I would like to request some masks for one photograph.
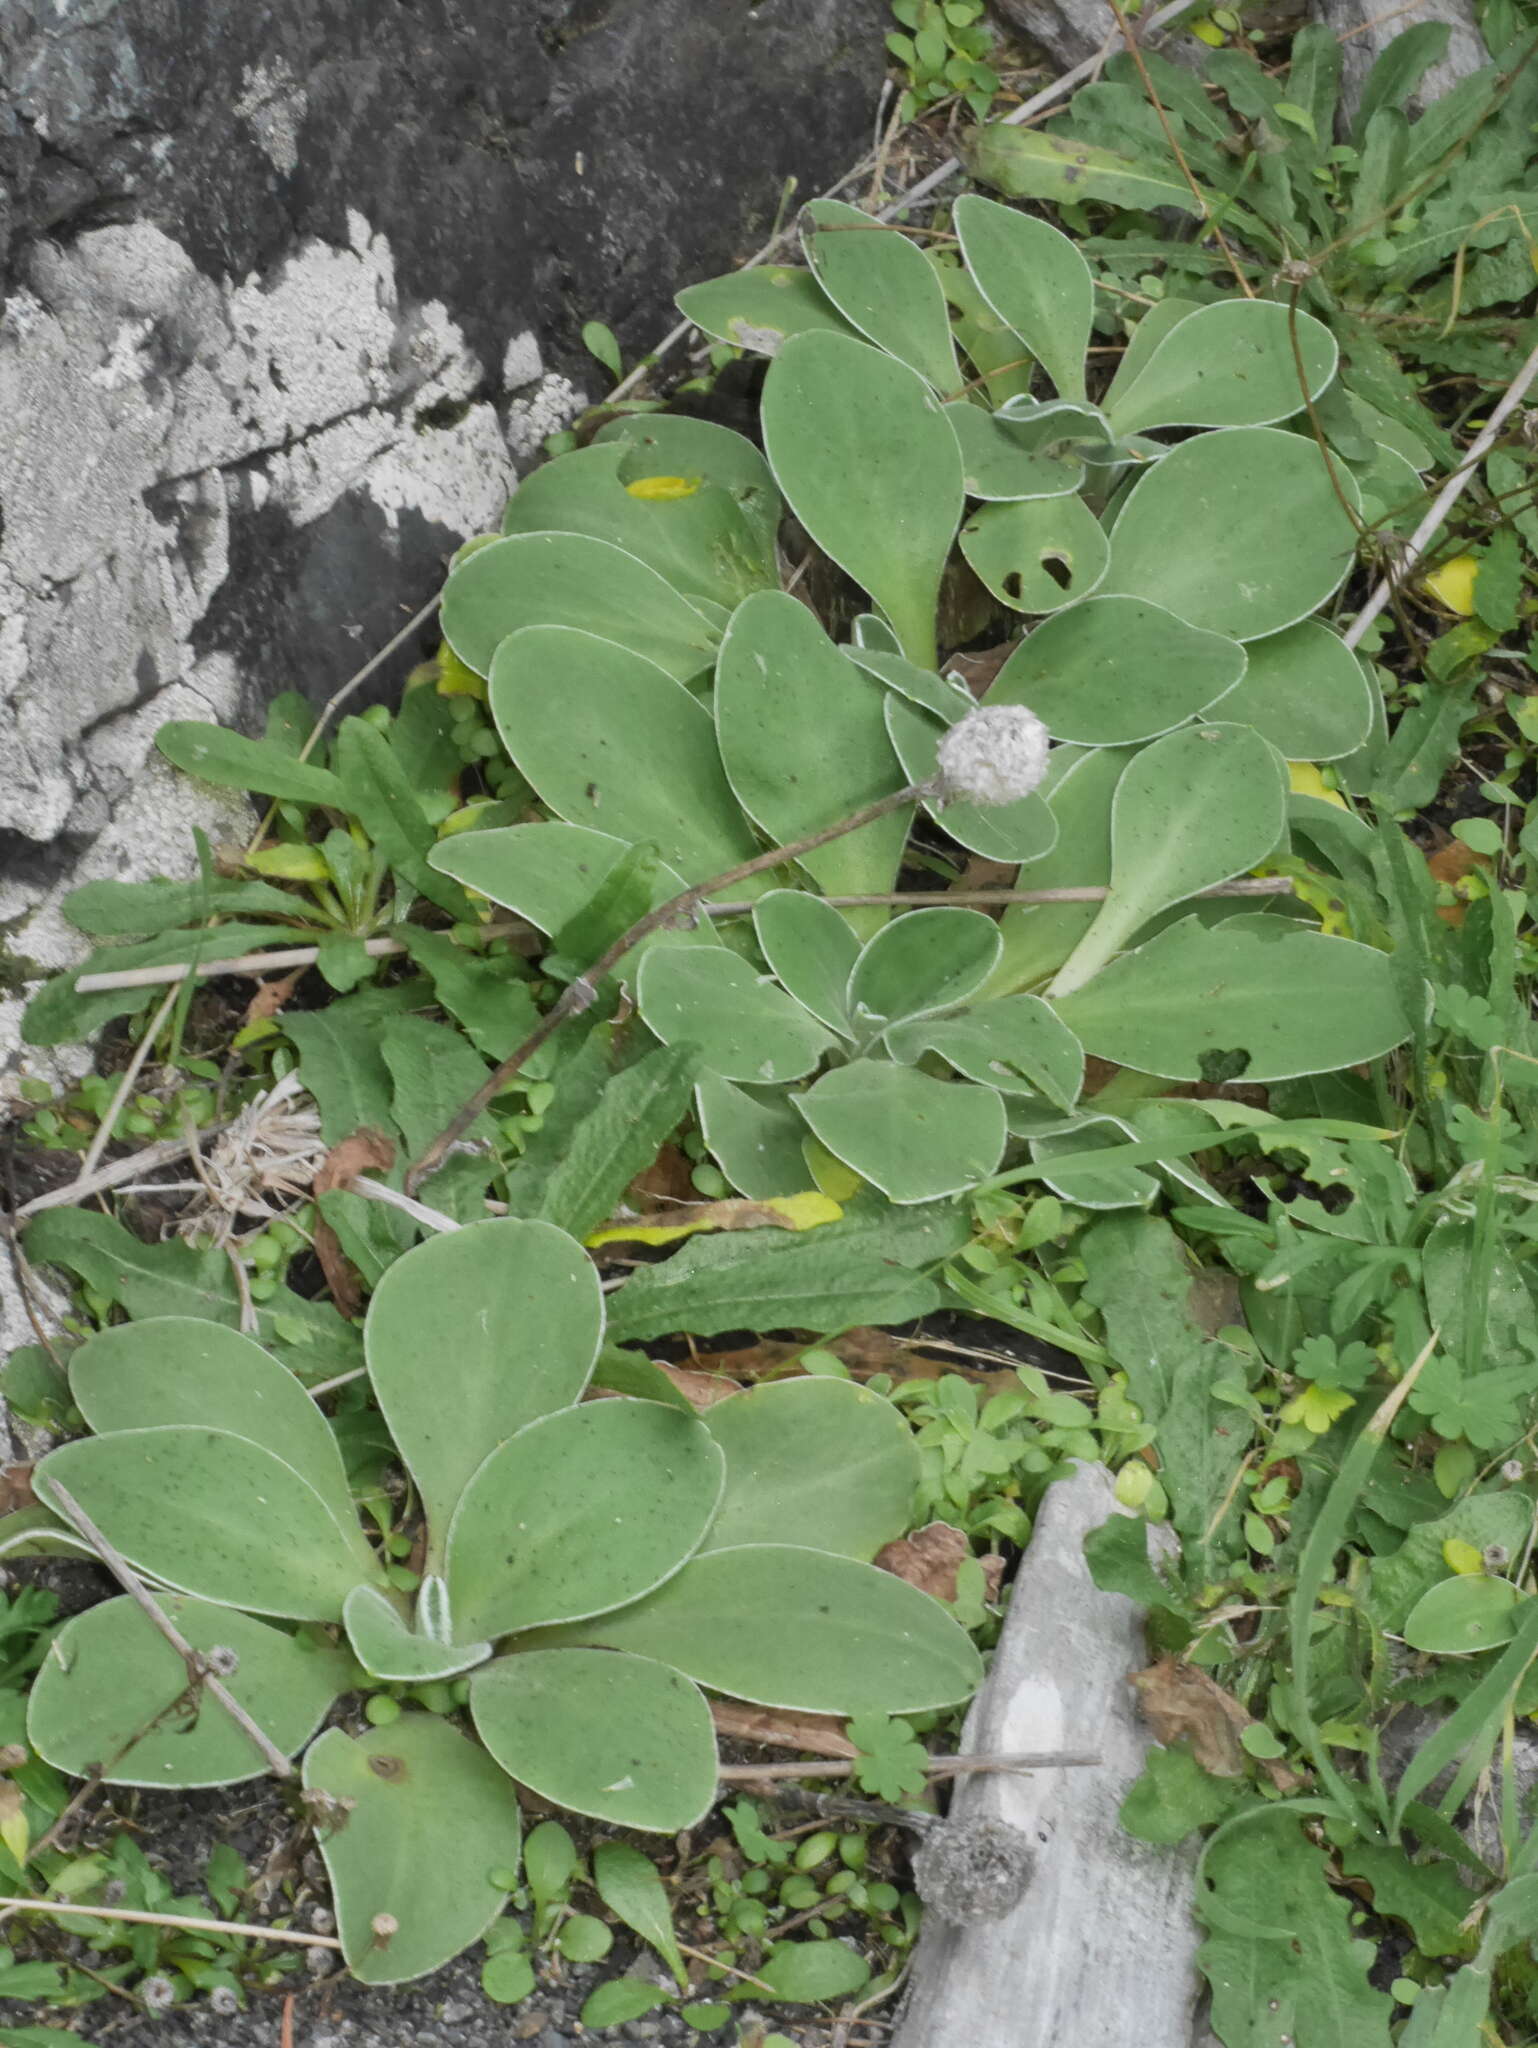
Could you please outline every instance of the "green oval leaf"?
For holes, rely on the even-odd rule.
[[[765,1705],[804,1711],[843,1713],[872,1708],[891,1713],[919,1711],[967,1699],[981,1678],[981,1660],[968,1635],[939,1601],[874,1566],[800,1547],[770,1543],[715,1551],[697,1557],[663,1588],[635,1605],[569,1632],[583,1640],[656,1657],[709,1688]]]
[[[1312,440],[1274,428],[1232,428],[1194,437],[1175,448],[1136,482],[1116,521],[1104,591],[1150,598],[1193,624],[1246,641],[1279,631],[1310,615],[1341,585],[1355,558],[1356,528],[1338,497],[1322,455]],[[1357,504],[1356,485],[1337,463],[1336,479]]]
[[[936,1051],[967,1078],[1009,1094],[1040,1094],[1066,1113],[1073,1109],[1083,1082],[1084,1048],[1048,1003],[1033,995],[1013,995],[975,1004],[958,1016],[903,1024],[887,1035],[892,1057],[912,1064],[925,1051]]]
[[[832,200],[811,201],[802,211],[802,242],[808,263],[826,295],[849,322],[877,346],[911,367],[938,391],[949,394],[960,385],[945,298],[935,271],[918,247],[897,228],[881,224],[856,207]]]
[[[702,1541],[720,1498],[724,1473],[719,1449],[701,1423],[671,1406],[621,1398],[566,1410],[530,1425],[491,1454],[466,1489],[449,1531],[447,1576],[456,1633],[488,1638],[598,1613],[640,1597],[672,1575]]]
[[[1173,732],[1137,752],[1118,781],[1111,811],[1112,855],[1109,893],[1090,928],[1052,984],[1048,995],[1063,996],[1081,987],[1148,921],[1165,909],[1256,866],[1275,850],[1285,828],[1287,781],[1281,757],[1250,727],[1216,723]]]
[[[883,1031],[891,1024],[959,1005],[983,985],[997,964],[1001,946],[996,923],[978,910],[936,906],[913,910],[895,918],[865,945],[850,975],[846,1003],[856,1033],[864,1036]]]
[[[771,1090],[756,1094],[706,1072],[696,1085],[696,1109],[705,1143],[733,1189],[752,1200],[764,1200],[805,1191],[812,1178],[803,1156],[807,1135],[804,1123],[784,1091]]]
[[[1075,452],[1056,444],[1037,447],[1015,419],[989,411],[968,399],[946,405],[946,415],[956,434],[962,455],[965,490],[969,496],[991,501],[1009,502],[1056,499],[1075,492],[1083,481],[1084,465]]]
[[[218,1603],[276,1617],[336,1621],[347,1594],[365,1572],[356,1547],[314,1489],[282,1460],[242,1437],[202,1426],[177,1425],[121,1431],[60,1446],[35,1469],[34,1488],[46,1505],[59,1506],[50,1496],[52,1481],[62,1484],[131,1563],[165,1584]]]
[[[760,1084],[783,1083],[807,1075],[838,1040],[774,982],[758,974],[747,960],[725,949],[658,947],[646,953],[636,977],[636,1002],[647,1025],[664,1044],[693,1043],[704,1065],[725,1079]]]
[[[1220,716],[1226,721],[1251,725],[1289,761],[1317,761],[1341,759],[1365,744],[1373,723],[1373,687],[1356,656],[1332,629],[1317,620],[1308,620],[1248,645],[1248,667],[1241,682],[1221,700]]]
[[[1333,334],[1312,316],[1272,301],[1234,298],[1198,308],[1176,323],[1151,350],[1140,371],[1107,401],[1107,414],[1118,436],[1164,427],[1256,427],[1291,418],[1322,393],[1334,377],[1339,353]]]
[[[619,473],[624,484],[655,476],[699,477],[730,492],[755,535],[765,560],[771,564],[783,508],[768,465],[759,449],[743,435],[710,421],[681,414],[650,412],[620,416],[607,422],[594,437],[598,445],[619,441],[625,449]]]
[[[528,1651],[493,1662],[471,1680],[470,1706],[477,1733],[502,1768],[541,1797],[567,1809],[630,1828],[669,1833],[693,1825],[710,1809],[716,1794],[717,1753],[710,1708],[695,1685],[681,1674],[648,1658],[597,1649],[563,1648]]]
[[[1411,1649],[1442,1657],[1470,1655],[1508,1643],[1516,1633],[1516,1614],[1524,1599],[1518,1587],[1509,1580],[1475,1574],[1450,1577],[1426,1592],[1416,1604],[1403,1626],[1403,1637]]]
[[[581,533],[520,534],[479,548],[459,562],[445,583],[441,612],[443,631],[455,653],[476,673],[488,677],[497,648],[509,635],[531,626],[568,626],[617,640],[682,682],[710,667],[718,637],[705,618],[654,569],[622,548]]]
[[[775,1540],[791,1529],[816,1549],[867,1560],[906,1529],[920,1475],[917,1450],[909,1425],[888,1401],[848,1381],[809,1378],[758,1387],[715,1404],[703,1417],[726,1459],[726,1486],[705,1547],[711,1550]]]
[[[967,520],[959,535],[962,553],[977,577],[999,601],[1019,611],[1035,614],[1052,613],[1090,595],[1104,579],[1110,560],[1110,546],[1100,523],[1079,496],[987,505]]]
[[[265,1774],[268,1761],[217,1702],[204,1698],[175,1713],[164,1713],[188,1690],[186,1663],[127,1596],[107,1600],[66,1621],[33,1680],[28,1706],[28,1741],[48,1763],[79,1777],[101,1767],[104,1783],[189,1789],[241,1783]],[[160,1595],[161,1606],[194,1649],[205,1653],[219,1646],[234,1651],[239,1664],[224,1683],[279,1750],[291,1756],[308,1740],[352,1677],[346,1656],[284,1633],[233,1609],[173,1594]]]
[[[1055,739],[1095,746],[1128,744],[1166,733],[1227,696],[1245,674],[1246,653],[1238,641],[1193,627],[1159,605],[1140,599],[1109,596],[1092,598],[1043,622],[1012,653],[982,700],[989,704],[1024,704],[1037,713]]]
[[[398,1612],[387,1595],[371,1586],[358,1586],[348,1596],[342,1613],[348,1640],[361,1666],[376,1679],[413,1683],[449,1678],[475,1667],[491,1655],[491,1644],[484,1642],[450,1645],[416,1633]]]
[[[354,1740],[339,1728],[328,1729],[311,1747],[304,1762],[304,1788],[349,1803],[332,1824],[318,1823],[317,1838],[332,1886],[344,1956],[352,1973],[365,1983],[387,1984],[408,1981],[439,1968],[479,1938],[505,1907],[506,1891],[494,1878],[517,1867],[522,1829],[515,1787],[485,1752],[438,1715],[411,1712]]]
[[[439,1556],[457,1503],[486,1457],[529,1424],[576,1401],[588,1380],[602,1341],[604,1317],[601,1290],[592,1262],[570,1236],[548,1223],[507,1218],[484,1221],[426,1240],[389,1266],[370,1301],[364,1340],[370,1384],[427,1512],[432,1551]],[[453,1398],[445,1400],[443,1382],[428,1361],[453,1360]]]
[[[830,301],[810,272],[795,265],[756,265],[687,288],[676,295],[675,302],[688,320],[713,339],[773,357],[792,336],[809,331],[827,331],[854,338],[855,331]]]
[[[849,1029],[846,999],[849,979],[860,953],[860,944],[846,919],[832,906],[806,891],[783,889],[768,892],[754,905],[753,920],[757,940],[772,971],[802,1006],[830,1028],[847,1036]]]
[[[827,1149],[899,1204],[926,1202],[960,1192],[996,1171],[1008,1132],[1002,1100],[993,1089],[962,1082],[948,1083],[886,1060],[860,1060],[826,1074],[796,1101],[815,1135]]]
[[[1094,279],[1074,243],[1046,222],[972,193],[957,200],[952,215],[967,266],[986,302],[1039,360],[1062,398],[1077,400],[1085,398],[1084,365],[1093,316]]]
[[[905,655],[923,667],[936,665],[935,621],[941,577],[964,505],[960,450],[942,407],[918,373],[863,343],[828,334],[805,334],[789,342],[770,368],[763,395],[762,422],[766,452],[781,490],[815,542],[869,594],[896,629]]]

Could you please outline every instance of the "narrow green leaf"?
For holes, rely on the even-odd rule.
[[[673,1926],[666,1890],[650,1859],[630,1845],[617,1842],[602,1842],[595,1847],[592,1860],[594,1886],[607,1908],[657,1951],[673,1973],[681,1988],[687,1988],[688,1978]]]
[[[960,383],[944,295],[934,271],[920,249],[897,228],[882,225],[856,207],[834,200],[810,201],[802,213],[802,240],[808,263],[824,292],[846,319],[869,340],[916,371],[942,395],[953,393]]]
[[[1060,397],[1076,401],[1085,399],[1084,365],[1093,311],[1093,283],[1089,268],[1073,243],[1050,224],[975,194],[966,194],[955,203],[954,219],[967,267],[986,301],[1044,366]],[[1023,140],[1042,154],[1042,145],[1058,145],[1058,138],[1012,130],[981,130],[972,147],[988,153],[991,137],[1001,150]],[[976,173],[986,184],[999,182],[979,168]],[[1045,157],[1054,159],[1056,149],[1047,147]]]
[[[154,744],[176,768],[209,783],[284,800],[345,810],[342,785],[334,774],[310,763],[302,763],[270,741],[250,739],[212,724],[196,721],[172,721],[159,727]]]

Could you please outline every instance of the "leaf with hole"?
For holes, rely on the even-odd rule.
[[[1161,606],[1139,598],[1096,596],[1043,622],[1013,651],[984,696],[986,704],[1024,704],[1039,716],[1055,739],[1093,746],[1129,744],[1166,733],[1225,698],[1245,674],[1246,654],[1239,642],[1192,626]]]
[[[364,1983],[389,1984],[407,1981],[438,1968],[480,1937],[506,1906],[506,1890],[496,1879],[518,1867],[521,1827],[516,1791],[495,1762],[444,1718],[413,1711],[356,1739],[333,1727],[311,1746],[304,1763],[304,1790],[347,1805],[317,1820],[317,1839],[332,1886],[344,1956],[352,1973]]]
[[[1137,481],[1116,519],[1104,591],[1149,598],[1199,627],[1247,641],[1275,633],[1309,616],[1340,586],[1355,559],[1356,526],[1335,488],[1341,485],[1354,511],[1360,508],[1354,481],[1337,464],[1334,479],[1314,441],[1273,427],[1222,429],[1184,441]]]
[[[566,1648],[527,1651],[497,1660],[474,1675],[469,1703],[476,1730],[502,1768],[545,1800],[618,1826],[670,1833],[695,1824],[715,1801],[717,1761],[714,1728],[708,1706],[696,1686],[677,1672],[649,1658],[598,1649]]]
[[[664,1044],[693,1043],[706,1067],[728,1080],[770,1085],[797,1079],[813,1071],[837,1038],[773,981],[760,975],[743,957],[725,949],[680,949],[657,947],[646,954],[636,978],[636,1000],[643,1019]]]
[[[1036,614],[1055,612],[1090,595],[1106,576],[1111,549],[1101,524],[1079,496],[987,505],[967,520],[960,533],[960,550],[975,574],[998,600],[1016,610]]]
[[[996,1171],[1007,1136],[1003,1102],[993,1089],[964,1082],[948,1083],[890,1061],[865,1059],[827,1073],[796,1101],[814,1134],[829,1151],[899,1204],[924,1203],[960,1192]]]
[[[1072,241],[1045,222],[975,194],[966,194],[955,203],[953,217],[966,265],[987,303],[1039,360],[1062,398],[1084,399],[1084,363],[1093,314],[1093,282],[1089,268]]]
[[[240,1783],[264,1774],[270,1766],[250,1738],[215,1700],[202,1696],[166,1713],[188,1691],[187,1664],[127,1596],[104,1601],[65,1622],[33,1681],[28,1703],[28,1740],[56,1768],[84,1777],[101,1765],[104,1783],[192,1789]],[[293,1755],[312,1736],[337,1696],[355,1681],[345,1654],[283,1632],[237,1611],[180,1595],[161,1594],[162,1609],[197,1652],[228,1648],[239,1661],[224,1683],[282,1754]]]
[[[1286,777],[1281,757],[1250,727],[1217,723],[1173,732],[1137,752],[1119,779],[1111,809],[1112,856],[1109,893],[1089,929],[1055,979],[1047,994],[1062,997],[1081,987],[1153,917],[1173,905],[1255,867],[1274,851],[1285,829]]]
[[[939,584],[964,505],[960,449],[939,401],[915,371],[863,343],[828,334],[807,334],[789,342],[771,366],[763,393],[762,420],[766,452],[780,488],[814,541],[867,592],[896,629],[904,654],[922,666],[935,666]]]
[[[847,321],[885,352],[910,366],[941,394],[950,394],[960,385],[945,297],[935,272],[919,248],[898,229],[878,223],[870,214],[836,200],[815,200],[802,209],[802,245],[812,271],[827,296]]]

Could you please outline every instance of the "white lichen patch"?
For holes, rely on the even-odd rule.
[[[298,169],[300,131],[308,105],[308,94],[286,62],[281,58],[244,69],[242,88],[233,105],[236,117],[249,122],[259,145],[277,170],[287,175]]]

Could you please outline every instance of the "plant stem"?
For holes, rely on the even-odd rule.
[[[62,1919],[83,1917],[165,1927],[173,1929],[233,1935],[281,1943],[340,1950],[343,1943],[331,1936],[200,1917],[165,1914],[114,1907],[72,1904],[62,1900],[0,1897],[0,1908],[6,1912],[32,1912]]]
[[[1099,1766],[1104,1760],[1099,1754],[1056,1752],[1036,1753],[1001,1753],[927,1757],[924,1770],[931,1776],[967,1775],[972,1773],[1023,1771],[1035,1769]],[[813,1778],[850,1778],[856,1770],[859,1759],[847,1761],[779,1762],[756,1765],[729,1765],[717,1767],[720,1782]]]
[[[584,973],[572,981],[532,1033],[490,1075],[431,1142],[405,1175],[405,1192],[411,1197],[530,1057],[566,1022],[590,1008],[605,977],[640,941],[666,926],[692,923],[707,898],[736,883],[799,858],[898,809],[939,793],[937,778],[900,787],[821,830],[767,850],[673,896],[634,922]]]
[[[295,1777],[293,1765],[219,1679],[207,1669],[204,1658],[179,1631],[126,1559],[118,1552],[70,1492],[56,1480],[48,1482],[52,1501],[92,1546],[109,1571],[186,1664],[189,1684],[203,1687],[253,1743],[272,1772],[282,1780]]]

